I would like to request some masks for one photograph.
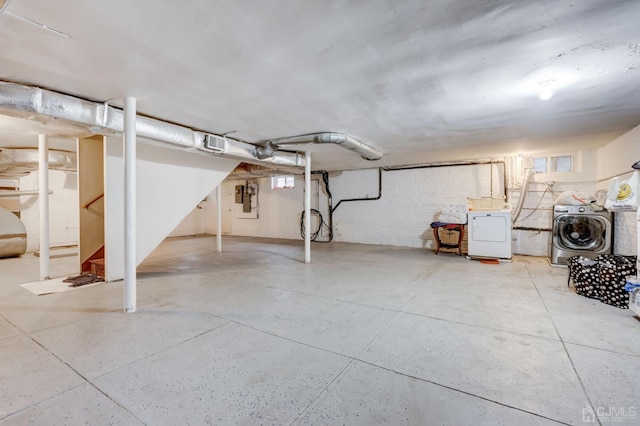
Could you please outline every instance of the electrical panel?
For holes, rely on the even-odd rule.
[[[251,195],[250,188],[249,186],[246,186],[246,191],[244,195],[243,202],[243,213],[251,213],[252,209]]]
[[[243,213],[252,213],[256,209],[257,205],[256,200],[258,188],[258,184],[247,182],[244,188],[245,189],[243,201]]]
[[[235,185],[235,204],[233,208],[235,218],[242,219],[258,219],[259,215],[258,210],[259,212],[259,184],[248,180],[240,185]]]
[[[243,185],[236,185],[235,188],[235,203],[238,204],[243,204],[244,202],[244,196],[245,186]]]

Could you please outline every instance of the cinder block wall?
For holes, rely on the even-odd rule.
[[[502,183],[503,174],[501,165],[470,165],[390,171],[382,171],[382,197],[376,201],[360,201],[343,203],[334,213],[334,232],[336,241],[416,247],[431,247],[433,236],[430,226],[443,206],[450,204],[466,204],[468,197],[492,196],[492,183],[494,196],[500,196],[504,194]],[[334,204],[344,198],[375,197],[378,193],[378,170],[366,170],[346,172],[330,179],[333,194]]]

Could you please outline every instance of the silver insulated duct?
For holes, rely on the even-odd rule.
[[[372,161],[381,159],[383,154],[377,150],[359,141],[352,137],[342,133],[330,132],[322,132],[282,138],[272,139],[267,141],[266,146],[258,148],[257,154],[259,158],[268,158],[276,153],[279,147],[284,145],[303,144],[313,143],[316,144],[335,144],[358,153],[364,159]]]
[[[123,129],[123,111],[110,106],[106,103],[98,103],[44,89],[7,82],[0,82],[0,114],[45,122],[50,120],[59,121],[78,129],[87,131],[93,134],[105,134],[121,133]],[[276,153],[267,159],[259,159],[254,145],[225,137],[192,130],[186,127],[139,115],[136,119],[136,132],[140,137],[164,143],[184,149],[202,153],[206,152],[251,163],[271,164],[290,167],[304,167],[304,156],[286,152]]]
[[[39,153],[37,149],[29,148],[0,148],[0,178],[17,178],[28,175],[29,173],[38,169],[39,159]],[[48,155],[48,168],[53,170],[76,171],[76,153],[56,150],[49,150]]]
[[[22,221],[12,213],[0,207],[0,258],[16,256],[24,254],[26,250],[27,240],[27,236],[26,229]]]

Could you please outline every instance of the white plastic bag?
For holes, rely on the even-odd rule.
[[[638,190],[640,182],[640,171],[635,170],[629,179],[621,181],[618,177],[615,178],[611,181],[607,195],[607,199],[605,204],[605,208],[610,211],[633,211],[637,210],[640,203],[640,197],[638,197]]]
[[[555,199],[554,204],[559,205],[586,205],[591,201],[588,196],[582,193],[573,191],[564,191]]]
[[[441,212],[438,216],[437,219],[438,222],[446,223],[463,224],[467,224],[467,214],[468,210],[466,205],[446,205],[442,207]]]

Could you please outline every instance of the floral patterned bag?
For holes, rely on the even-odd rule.
[[[572,280],[577,294],[587,297],[600,299],[599,269],[597,260],[587,258],[583,256],[572,256],[567,259],[567,265],[569,269],[569,277],[568,286]]]
[[[600,300],[604,303],[628,310],[629,293],[625,290],[626,277],[636,275],[636,256],[606,255],[600,255],[595,259],[598,260],[600,288],[599,286]]]

